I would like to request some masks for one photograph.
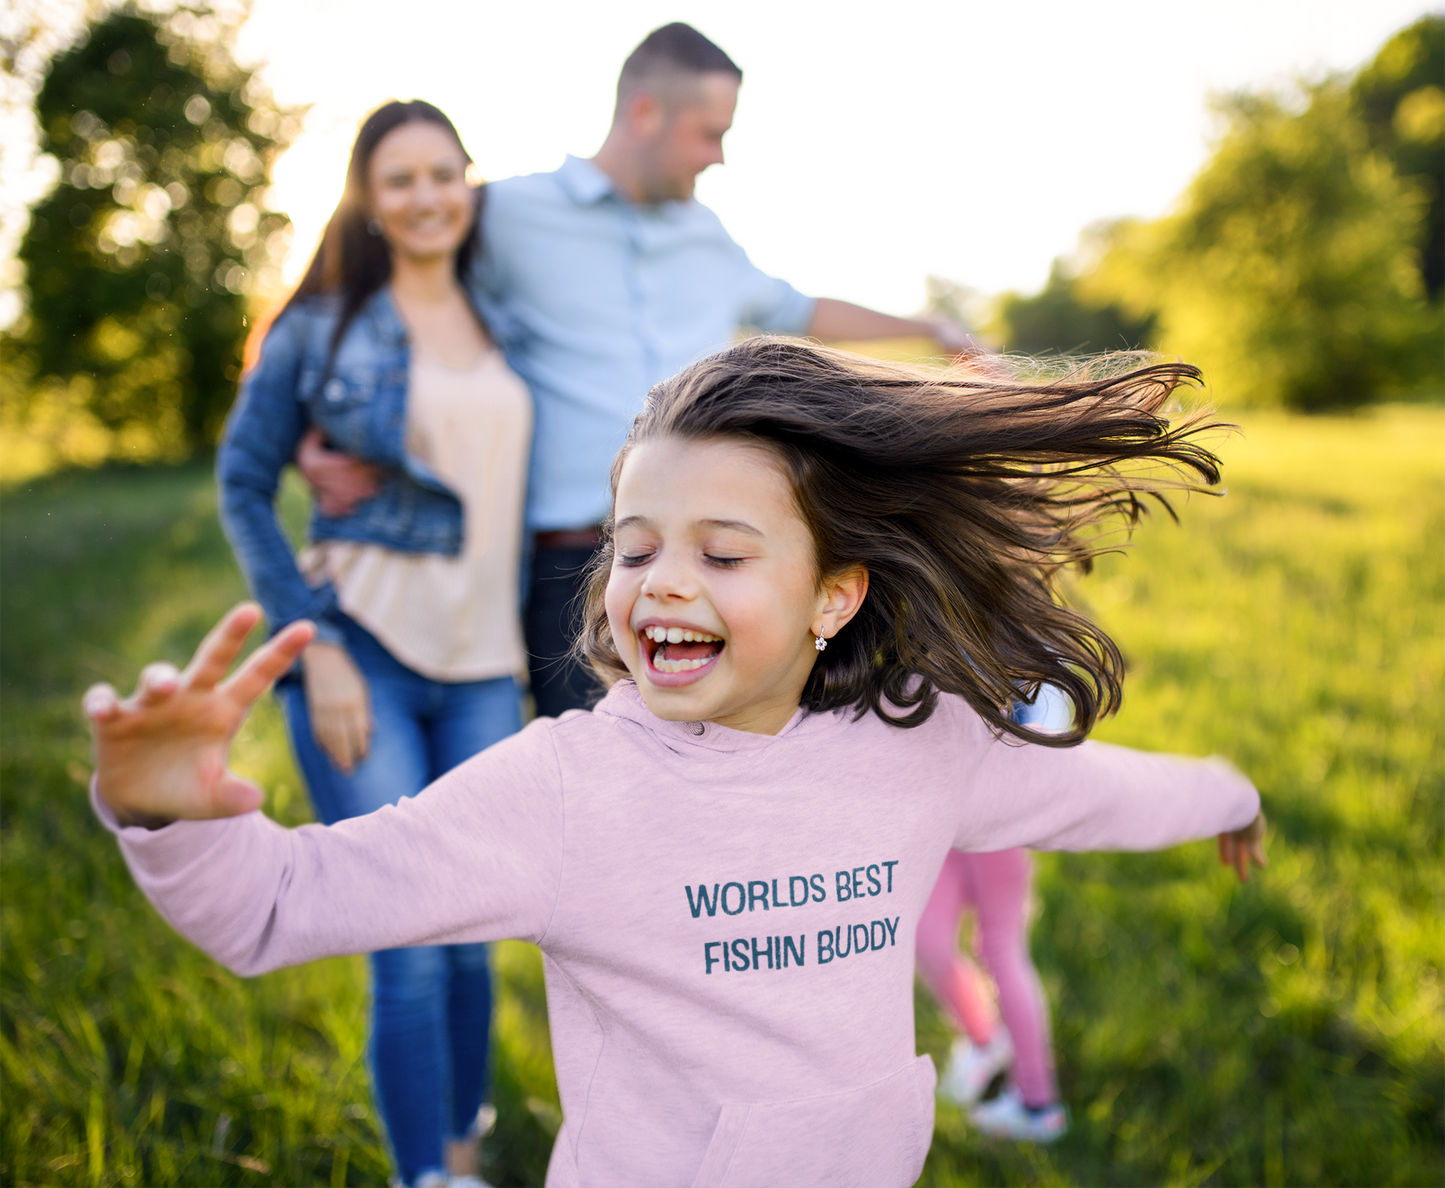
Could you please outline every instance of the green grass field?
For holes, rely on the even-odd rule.
[[[1229,497],[1190,499],[1179,528],[1155,516],[1127,558],[1109,557],[1077,594],[1117,635],[1132,667],[1124,711],[1100,736],[1149,748],[1227,754],[1259,783],[1272,823],[1270,870],[1240,888],[1201,844],[1158,855],[1041,856],[1033,948],[1052,1001],[1061,1078],[1074,1129],[1052,1149],[983,1142],[955,1111],[942,1107],[924,1184],[1439,1184],[1445,1177],[1445,1056],[1442,1052],[1442,850],[1445,802],[1445,409],[1412,407],[1339,420],[1249,414],[1246,435],[1223,442]],[[0,542],[0,794],[1,1183],[62,1185],[385,1184],[388,1166],[369,1099],[364,1059],[364,961],[336,960],[244,982],[177,940],[140,897],[86,804],[87,746],[76,706],[80,689],[99,678],[127,688],[146,659],[184,659],[209,623],[244,591],[217,527],[209,473],[189,469],[61,475],[4,495]],[[513,942],[496,946],[498,1128],[485,1147],[487,1173],[499,1184],[540,1183],[558,1118],[537,952]],[[274,705],[267,702],[242,732],[235,763],[270,789],[268,812],[291,824],[308,816]],[[950,1040],[937,1012],[919,996],[919,1046],[940,1061]],[[285,505],[294,522],[302,503],[293,489]]]

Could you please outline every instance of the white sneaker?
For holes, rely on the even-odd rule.
[[[493,1188],[489,1183],[477,1175],[473,1174],[465,1174],[461,1175],[452,1175],[447,1181],[447,1188]]]
[[[969,1112],[971,1120],[981,1131],[992,1136],[1039,1143],[1051,1143],[1064,1135],[1068,1129],[1068,1116],[1064,1105],[1057,1103],[1036,1109],[1025,1106],[1017,1087],[1008,1087],[995,1099],[977,1106]]]
[[[1010,1035],[1001,1022],[996,1024],[988,1043],[981,1046],[975,1045],[965,1037],[959,1037],[953,1044],[948,1064],[939,1082],[938,1089],[939,1094],[961,1106],[968,1106],[978,1101],[996,1076],[1011,1067],[1014,1051]]]

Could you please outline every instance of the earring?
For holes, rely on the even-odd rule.
[[[382,233],[382,224],[378,218],[372,217],[366,224],[367,231],[374,237],[380,237]]]
[[[815,637],[815,647],[817,651],[821,652],[825,650],[828,645],[828,640],[822,635],[820,634]]]

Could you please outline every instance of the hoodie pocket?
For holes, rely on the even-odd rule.
[[[890,1076],[856,1089],[795,1100],[724,1106],[692,1188],[762,1188],[786,1184],[793,1188],[906,1188],[920,1176],[933,1134],[933,1097],[936,1075],[930,1058],[921,1055]]]

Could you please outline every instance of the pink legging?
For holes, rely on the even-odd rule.
[[[1013,1076],[1026,1104],[1037,1107],[1057,1100],[1057,1088],[1050,1039],[1047,1006],[1028,948],[1026,907],[1032,872],[1031,856],[1023,848],[992,853],[950,852],[917,928],[917,961],[924,980],[961,1028],[977,1044],[987,1043],[993,1028],[993,1016],[978,967],[959,951],[959,932],[962,915],[969,906],[976,912],[978,953],[997,985],[1000,1011],[1015,1048]]]

